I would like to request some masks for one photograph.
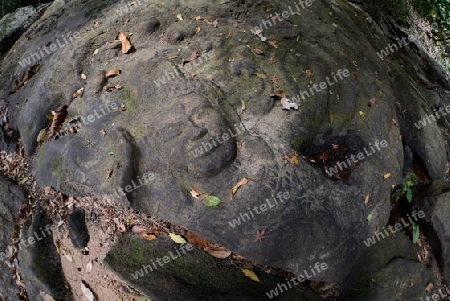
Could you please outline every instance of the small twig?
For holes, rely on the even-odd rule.
[[[286,176],[283,176],[279,177],[272,177],[256,178],[248,178],[248,180],[258,180],[273,179],[278,179],[283,178]]]

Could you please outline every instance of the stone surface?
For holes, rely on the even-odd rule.
[[[430,220],[437,235],[441,246],[441,252],[442,267],[443,277],[446,279],[450,279],[450,223],[449,218],[450,210],[450,206],[448,202],[449,192],[436,197],[436,201],[435,205],[432,210]]]
[[[343,281],[341,293],[349,300],[412,300],[426,297],[425,287],[429,283],[437,284],[436,271],[423,265],[417,261],[416,254],[416,250],[411,240],[402,233],[396,232],[395,237],[391,236],[379,240],[374,244],[366,248],[366,252],[360,257],[348,277]]]
[[[429,88],[440,84],[444,90],[449,88],[445,74],[418,47],[411,52],[397,52],[392,60],[381,60],[377,53],[392,41],[383,37],[392,26],[381,28],[367,21],[368,15],[345,1],[332,2],[318,1],[284,21],[275,22],[261,29],[269,44],[251,33],[267,19],[266,2],[231,1],[211,3],[207,1],[137,1],[133,7],[125,7],[118,1],[96,0],[55,1],[10,49],[1,65],[0,98],[8,99],[11,124],[19,132],[26,154],[33,157],[34,176],[39,187],[51,186],[68,195],[81,196],[99,194],[129,204],[135,209],[181,226],[254,262],[299,273],[319,260],[328,264],[328,270],[313,277],[313,281],[342,282],[360,265],[374,263],[357,261],[368,251],[362,241],[386,224],[391,213],[390,188],[403,182],[404,147],[408,149],[407,155],[423,163],[424,171],[431,180],[441,179],[445,173],[446,154],[445,143],[436,121],[417,128],[416,123],[431,113],[429,108],[450,103],[450,95]],[[37,150],[36,138],[40,130],[48,125],[47,114],[67,104],[70,118],[80,118],[81,130],[47,142]],[[323,170],[333,165],[323,156],[325,151],[330,157],[341,151],[340,164],[351,155],[366,154],[345,174],[332,178]],[[279,100],[269,97],[274,89],[282,89],[289,100],[299,103],[299,110],[282,110]],[[40,71],[13,95],[9,93],[33,63],[41,64]],[[417,264],[402,260],[379,266],[372,274],[385,275],[391,282],[393,269],[401,262],[407,262],[405,273]],[[190,194],[192,188],[204,195],[211,194],[221,199],[221,205],[209,208]],[[120,30],[129,35],[135,51],[124,55],[115,37]],[[64,41],[49,54],[33,61],[41,46]],[[273,12],[284,12],[292,3],[287,1],[269,2]],[[231,188],[244,177],[250,180],[231,198]],[[298,165],[290,163],[283,158],[297,152]],[[265,229],[265,238],[256,243],[254,234]],[[119,69],[121,74],[106,79],[105,72]],[[201,20],[193,20],[197,16],[218,21],[217,26]],[[84,96],[73,99],[73,93],[84,86]],[[259,48],[266,53],[261,56],[253,54],[251,48]],[[374,96],[377,104],[369,108],[366,103]],[[380,148],[376,143],[385,140],[388,146]],[[270,65],[268,58],[273,56],[277,62]],[[425,281],[415,273],[415,282]],[[87,74],[87,83],[79,76]],[[397,31],[392,36],[407,34]],[[107,90],[117,85],[122,89]]]
[[[135,32],[131,40],[137,52],[124,55],[91,43],[93,37],[103,43],[116,37],[116,28],[99,27],[83,32],[82,36],[44,60],[40,71],[20,94],[32,93],[19,116],[31,116],[26,111],[68,103],[72,93],[83,84],[79,73],[88,74],[88,85],[83,98],[76,98],[69,104],[69,115],[81,117],[84,126],[81,131],[47,143],[40,149],[34,163],[36,180],[40,186],[51,186],[70,194],[96,193],[110,196],[119,186],[123,189],[130,185],[126,197],[133,207],[187,228],[254,261],[296,272],[301,271],[317,258],[329,263],[330,269],[317,280],[340,281],[351,269],[355,260],[365,247],[357,242],[387,222],[390,211],[387,201],[391,185],[402,181],[403,147],[399,135],[403,135],[412,152],[423,159],[432,177],[444,176],[444,143],[436,125],[432,124],[419,131],[409,124],[419,118],[427,99],[417,91],[424,88],[413,84],[415,72],[403,70],[395,61],[384,67],[374,50],[385,45],[362,34],[359,28],[345,26],[350,22],[364,23],[365,19],[353,18],[353,9],[345,4],[328,8],[318,2],[306,9],[302,17],[292,16],[289,23],[278,24],[264,30],[264,35],[280,44],[280,48],[274,48],[249,33],[238,32],[231,38],[217,36],[221,30],[232,30],[233,26],[224,20],[220,30],[212,26],[202,26],[201,35],[195,36],[196,23],[187,19],[178,22],[165,16],[158,6],[149,2],[134,11],[133,23],[123,29]],[[348,156],[368,149],[367,157],[351,171],[349,184],[329,179],[325,172],[307,160],[300,159],[299,166],[284,163],[282,157],[293,150],[306,155],[330,149],[332,143],[346,143]],[[277,78],[289,99],[308,89],[309,79],[304,76],[305,70],[314,70],[313,81],[318,84],[330,76],[333,84],[301,101],[301,110],[289,113],[280,108],[280,104],[268,96],[275,86],[268,80],[255,77],[252,73],[261,72]],[[279,194],[288,193],[290,198],[233,228],[228,223]],[[122,84],[123,90],[99,91],[95,83],[108,61],[108,69],[121,69],[121,74],[107,80],[107,85]],[[249,39],[252,44],[277,57],[284,57],[283,64],[265,64],[260,57],[254,55],[238,40]],[[31,126],[33,130],[25,132],[31,141],[46,121],[44,112],[31,120],[21,119],[20,132]],[[218,208],[209,208],[190,196],[190,189],[217,196],[223,201]],[[398,116],[394,106],[387,105],[398,98],[401,106],[411,98],[417,99],[417,107],[408,117]],[[348,56],[356,56],[357,50],[341,53],[337,49],[353,49],[355,36],[368,56],[358,67],[349,63]],[[244,28],[251,29],[262,21],[261,8],[244,5],[250,13]],[[326,26],[312,26],[319,16],[330,21],[337,16],[342,20],[335,32]],[[157,31],[144,32],[141,27],[148,22],[147,10],[154,12],[152,22],[161,24]],[[230,200],[230,189],[244,176],[252,180]],[[386,98],[368,110],[366,94]],[[94,19],[125,20],[126,16],[114,17],[105,12],[89,17]],[[265,229],[267,238],[259,244],[253,242],[256,231]],[[86,8],[76,1],[71,4],[79,9],[78,26],[86,23],[81,14]],[[195,61],[179,65],[181,58],[187,58],[194,50],[200,55]],[[138,185],[144,173],[153,173],[155,178],[146,185]],[[237,136],[221,142],[215,136],[230,132]],[[374,145],[376,140],[386,140],[388,146],[377,151]],[[200,5],[192,0],[192,15],[201,15]],[[76,169],[86,174],[83,184],[76,181]],[[246,99],[246,110],[241,116],[236,113],[242,104],[240,99]],[[224,13],[211,3],[211,11],[218,11],[214,18],[222,18]],[[312,43],[318,35],[326,38],[322,45]],[[282,10],[288,3],[278,2],[273,10]],[[366,206],[362,201],[370,190],[371,200]],[[362,221],[372,213],[374,222],[367,224]],[[56,36],[56,32],[48,29],[45,39]],[[333,123],[325,122],[331,110],[334,117]],[[97,133],[104,128],[109,134],[103,138]],[[392,117],[400,120],[400,127],[393,126]],[[70,22],[66,25],[67,31],[78,28]],[[365,110],[365,116],[355,115],[354,111]],[[388,181],[381,176],[388,172],[392,174]],[[100,51],[90,63],[95,48]],[[107,170],[113,171],[111,177],[106,179]],[[28,44],[29,52],[38,45]],[[321,15],[327,9],[333,16]],[[302,56],[289,52],[292,47]],[[126,105],[126,111],[119,110],[122,103]],[[177,59],[166,59],[171,55],[178,55]],[[338,43],[339,47],[328,48],[333,43]],[[347,69],[347,76],[337,76]],[[244,129],[237,133],[241,121]],[[197,76],[191,80],[190,74],[196,72]],[[70,64],[64,60],[69,57],[73,60]],[[204,154],[195,153],[202,147]],[[89,140],[94,145],[86,147]]]
[[[16,293],[19,293],[19,288],[16,284],[14,279],[12,279],[11,268],[6,263],[11,253],[8,247],[11,239],[17,218],[17,213],[25,200],[25,193],[23,189],[16,184],[8,180],[2,175],[0,175],[0,299],[5,300],[18,300]]]
[[[116,274],[124,281],[156,301],[165,300],[169,301],[182,300],[188,301],[205,300],[228,300],[232,301],[251,300],[268,300],[266,293],[275,288],[280,283],[284,284],[286,280],[282,277],[258,273],[260,282],[253,281],[244,275],[239,266],[226,266],[224,260],[216,259],[191,245],[177,244],[168,238],[151,241],[146,241],[131,235],[123,235],[107,256],[104,261],[112,272]],[[311,291],[307,290],[302,293],[296,288],[292,288],[279,294],[276,300],[322,300]]]
[[[64,274],[63,274],[59,255],[53,242],[51,231],[45,230],[51,228],[51,225],[47,223],[47,218],[45,213],[40,211],[40,207],[38,204],[31,224],[24,226],[22,231],[20,240],[27,243],[20,248],[19,253],[20,271],[27,289],[27,294],[30,300],[45,301],[42,296],[41,291],[51,296],[57,301],[72,301],[73,299],[69,287],[66,287]]]
[[[7,14],[0,20],[0,60],[7,51],[34,22],[39,18],[42,13],[51,3],[46,4],[42,4],[37,7],[30,6],[22,7],[18,8],[15,12]]]
[[[86,224],[85,218],[85,214],[83,210],[77,207],[66,219],[66,223],[69,230],[69,236],[72,243],[75,248],[85,248],[89,241],[89,233]]]
[[[38,19],[39,15],[35,8],[32,6],[27,6],[25,7],[19,8],[13,13],[8,14],[3,17],[0,21],[0,53],[6,52],[31,24]]]

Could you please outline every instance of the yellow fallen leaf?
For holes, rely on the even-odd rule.
[[[244,185],[248,183],[248,181],[245,177],[241,179],[232,189],[232,194],[231,198],[232,198],[239,188]]]
[[[25,178],[21,180],[18,184],[21,186],[27,182],[29,178],[27,177],[25,177]]]
[[[99,49],[95,49],[94,53],[93,54],[94,57],[97,53],[98,55]]]
[[[173,233],[169,233],[171,239],[175,242],[181,244],[187,243],[185,239],[179,235]]]
[[[106,73],[106,78],[113,76],[119,75],[121,72],[121,70],[111,70]]]
[[[364,117],[364,112],[363,111],[359,111],[359,115],[363,117]]]
[[[370,194],[367,194],[367,196],[365,198],[364,204],[367,204],[369,200]]]
[[[383,178],[386,179],[390,177],[392,175],[389,173],[387,173],[383,175]]]
[[[176,16],[179,20],[183,20],[183,18],[181,14],[177,14],[177,16]]]
[[[256,282],[260,282],[260,280],[256,274],[252,271],[247,269],[242,269],[242,271],[245,275],[246,276],[250,278],[252,280]]]
[[[431,292],[432,291],[434,287],[433,283],[428,283],[425,289],[427,292]]]
[[[265,74],[259,73],[254,73],[257,77],[262,78],[267,78]]]
[[[197,199],[200,199],[200,195],[202,195],[195,190],[193,188],[190,192],[192,196],[193,197]]]
[[[37,141],[38,143],[45,138],[46,132],[47,134],[47,129],[45,128],[43,128],[39,133],[37,137]]]
[[[71,262],[73,262],[73,258],[71,254],[67,249],[62,246],[60,246],[60,248],[62,255],[63,255]]]

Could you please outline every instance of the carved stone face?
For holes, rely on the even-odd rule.
[[[147,168],[169,168],[176,174],[197,177],[212,177],[221,172],[226,166],[231,164],[236,155],[236,142],[235,137],[243,132],[242,126],[237,129],[226,120],[223,109],[218,106],[219,101],[208,93],[213,87],[204,82],[194,81],[182,81],[174,80],[166,84],[172,86],[172,91],[168,92],[162,88],[155,89],[154,93],[143,102],[136,113],[139,117],[130,119],[123,124],[124,129],[129,129],[131,135],[141,147],[142,151],[141,159],[148,158],[151,162]]]

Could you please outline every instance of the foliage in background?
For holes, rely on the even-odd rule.
[[[391,198],[392,203],[396,203],[400,198],[405,197],[409,203],[413,201],[412,187],[418,183],[419,181],[418,177],[413,173],[410,171],[404,179],[402,184],[402,188],[400,190],[399,188],[394,191]]]
[[[438,25],[441,33],[450,33],[450,0],[367,0],[367,2],[363,2],[367,5],[374,15],[378,15],[381,13],[405,24],[402,25],[407,25],[407,20],[411,15],[411,10],[414,9],[422,17],[427,20],[430,24],[435,23]]]
[[[409,203],[411,203],[413,198],[412,192],[412,188],[418,181],[418,179],[416,175],[412,173],[405,178],[402,184],[403,192],[404,195]]]
[[[435,23],[439,26],[440,30],[446,33],[450,33],[450,0],[411,0],[415,10],[423,17],[427,19],[431,23]]]

